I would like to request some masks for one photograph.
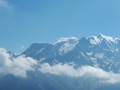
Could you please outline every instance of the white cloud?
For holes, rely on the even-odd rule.
[[[0,7],[7,8],[8,9],[12,9],[13,6],[9,4],[6,0],[0,0]]]
[[[11,58],[11,57],[7,52],[5,49],[0,48],[0,74],[4,74],[4,75],[8,74],[12,74],[16,76],[25,77],[27,76],[27,71],[33,71],[34,70],[33,66],[37,64],[36,60],[33,60],[33,59],[29,57],[25,58],[24,56],[20,56],[16,58]]]
[[[65,75],[71,77],[79,78],[80,77],[88,77],[92,78],[91,77],[100,79],[100,82],[109,83],[120,83],[120,74],[116,74],[112,72],[107,72],[99,68],[97,68],[90,66],[83,66],[76,69],[75,69],[73,65],[65,64],[58,64],[51,66],[47,63],[41,64],[39,65],[36,60],[33,59],[29,57],[20,56],[16,58],[12,58],[7,52],[5,49],[1,48],[0,49],[0,75],[13,74],[11,75],[22,77],[27,77],[27,71],[33,71],[35,70],[34,66],[37,65],[40,67],[38,70],[43,73],[48,74],[46,73],[57,75]]]
[[[112,84],[120,82],[120,74],[115,74],[111,72],[107,72],[99,68],[97,68],[90,66],[84,66],[77,69],[74,69],[74,67],[67,64],[61,65],[63,64],[57,64],[53,66],[51,66],[47,63],[44,64],[42,64],[40,69],[39,67],[39,71],[43,73],[48,73],[58,75],[66,75],[70,77],[79,77],[77,78],[82,77],[86,77],[84,76],[98,78],[102,81],[99,82],[112,83],[114,83]]]

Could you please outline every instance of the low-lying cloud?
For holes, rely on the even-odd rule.
[[[47,63],[44,64],[42,64],[40,69],[39,67],[39,71],[43,73],[48,73],[56,75],[66,75],[70,77],[87,77],[85,76],[89,77],[93,77],[97,78],[101,80],[100,82],[109,83],[114,83],[112,84],[120,82],[120,74],[115,74],[112,72],[107,72],[99,68],[97,68],[90,66],[83,66],[79,68],[75,69],[74,68],[74,67],[67,64],[57,64],[53,66],[51,66]]]
[[[37,61],[29,57],[25,58],[24,56],[18,56],[17,58],[13,58],[9,55],[5,49],[1,48],[0,49],[0,74],[5,74],[3,75],[9,74],[13,74],[14,76],[27,77],[27,71],[33,71],[34,70],[33,66],[37,64]]]
[[[15,58],[11,57],[11,55],[6,52],[8,51],[4,50],[6,49],[0,48],[0,75],[4,75],[11,74],[15,76],[23,77],[23,78],[27,77],[27,71],[33,71],[37,70],[42,73],[46,74],[50,73],[49,74],[53,75],[64,76],[64,75],[69,77],[76,78],[82,77],[97,78],[101,81],[99,82],[109,83],[116,84],[114,83],[119,83],[120,81],[120,74],[116,74],[112,72],[107,72],[99,68],[94,67],[90,66],[83,66],[76,69],[73,65],[65,64],[59,64],[61,63],[53,65],[52,66],[47,63],[41,64],[39,64],[36,60],[29,57],[26,57],[22,55],[23,56],[19,56]],[[35,68],[35,66],[37,66],[40,68]]]

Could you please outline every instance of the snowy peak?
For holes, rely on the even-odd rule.
[[[21,53],[27,56],[27,57],[31,57],[39,61],[41,62],[39,63],[48,63],[52,65],[56,62],[54,61],[61,63],[69,63],[73,62],[74,63],[78,66],[87,65],[98,67],[104,69],[102,70],[118,72],[120,71],[120,61],[119,63],[120,57],[120,40],[116,38],[108,37],[110,36],[105,36],[101,34],[98,35],[89,37],[90,38],[86,38],[84,37],[80,39],[78,39],[74,37],[62,38],[51,43],[36,43],[32,44],[25,52]]]
[[[58,40],[57,40],[51,44],[54,46],[58,49],[59,55],[63,55],[74,49],[74,48],[79,41],[80,40],[75,37],[69,37],[65,38],[61,38]]]
[[[53,42],[49,43],[35,43],[30,46],[25,52],[22,53],[25,54],[29,56],[34,55],[34,57],[38,57],[36,56],[40,57],[41,55],[41,57],[47,55],[45,54],[49,52],[49,55],[53,56],[57,55],[61,55],[61,56],[70,52],[76,48],[77,46],[77,48],[88,49],[90,47],[94,47],[94,46],[99,48],[99,47],[104,50],[111,51],[118,51],[120,50],[119,46],[120,44],[120,40],[116,38],[108,37],[110,36],[105,36],[101,34],[100,34],[96,36],[92,36],[88,38],[82,37],[84,38],[79,39],[75,37],[73,37],[61,38]],[[51,55],[52,54],[54,55]]]
[[[96,36],[92,36],[87,39],[91,42],[90,43],[95,45],[99,44],[103,41],[107,42],[108,43],[116,43],[116,39],[117,40],[119,39],[108,36],[105,36],[100,33],[100,34]]]
[[[78,38],[74,37],[69,37],[65,38],[61,38],[52,43],[54,45],[55,45],[59,43],[68,42],[73,42],[73,43],[78,41]]]
[[[105,36],[101,34],[100,33],[97,37],[101,39],[104,39],[108,41],[109,42],[114,42],[114,44],[116,39],[112,37],[108,36]]]

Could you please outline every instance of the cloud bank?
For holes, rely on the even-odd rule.
[[[76,69],[75,69],[73,65],[65,64],[56,64],[52,66],[47,63],[41,64],[40,64],[35,60],[29,57],[21,56],[19,56],[16,58],[11,57],[6,50],[7,49],[0,48],[0,75],[4,75],[11,74],[18,77],[23,77],[23,78],[27,77],[27,71],[34,71],[36,70],[42,73],[46,74],[50,73],[49,74],[53,75],[66,76],[74,78],[85,77],[94,78],[98,78],[100,82],[107,83],[115,84],[116,83],[120,83],[120,74],[116,74],[112,72],[107,72],[99,68],[94,67],[90,66],[83,66]],[[38,68],[38,69],[34,67],[37,66]]]
[[[0,0],[0,7],[7,8],[8,9],[12,9],[13,6],[9,4],[6,0]]]
[[[66,75],[70,77],[77,77],[75,78],[84,77],[92,77],[100,79],[100,82],[109,83],[113,83],[111,84],[118,83],[120,82],[120,74],[115,74],[112,72],[107,72],[99,68],[97,68],[90,66],[83,66],[79,68],[75,69],[74,68],[74,67],[67,64],[61,65],[63,64],[57,64],[53,66],[51,66],[47,63],[44,64],[42,64],[40,69],[39,67],[39,71],[44,73],[48,73],[56,75]]]
[[[26,77],[27,77],[27,71],[33,71],[34,70],[33,66],[37,64],[37,61],[32,59],[32,58],[29,57],[25,58],[24,56],[20,56],[16,58],[12,58],[7,52],[5,49],[1,48],[0,49],[0,74],[6,75],[7,74],[11,74],[15,76]]]

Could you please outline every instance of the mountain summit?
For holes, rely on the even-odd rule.
[[[49,43],[34,43],[25,51],[20,55],[18,55],[18,56],[11,52],[3,48],[0,48],[0,90],[120,90],[120,39],[107,36],[100,34],[96,36],[84,37],[83,37],[79,39],[75,37],[73,37],[61,38],[53,42]]]
[[[87,38],[83,37],[84,38],[79,39],[75,37],[62,38],[51,43],[36,43],[32,44],[25,52],[21,53],[27,56],[25,57],[31,57],[38,60],[41,63],[47,63],[51,64],[60,63],[73,63],[77,65],[77,66],[81,66],[86,65],[91,66],[98,67],[106,71],[112,71],[118,73],[120,70],[120,61],[119,63],[120,57],[120,41],[118,38],[108,37],[110,36],[105,36],[101,34],[100,34],[96,36],[91,36]]]

